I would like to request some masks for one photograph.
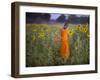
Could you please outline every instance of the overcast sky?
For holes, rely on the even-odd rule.
[[[51,20],[55,20],[62,14],[51,14],[50,20],[51,18]]]
[[[51,17],[50,19],[52,20],[56,20],[58,17],[62,15],[63,14],[58,14],[52,13],[51,15],[50,13]],[[88,17],[88,15],[82,15],[78,14],[75,16],[80,17]],[[65,14],[66,18],[67,19],[69,18],[67,17],[71,14]]]

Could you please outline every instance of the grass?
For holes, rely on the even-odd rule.
[[[69,30],[69,37],[70,49],[71,53],[69,54],[71,54],[68,60],[63,61],[59,54],[60,42],[60,29],[62,28],[62,24],[27,24],[26,27],[26,65],[27,67],[44,66],[49,66],[66,65],[72,65],[85,64],[89,64],[89,28],[88,24],[76,24],[78,25],[73,24],[69,24],[68,28]]]

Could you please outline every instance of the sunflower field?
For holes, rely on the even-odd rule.
[[[89,64],[89,25],[87,24],[69,24],[68,27],[69,38],[70,48],[70,55],[69,59],[68,59],[64,61],[62,59],[59,54],[60,42],[61,42],[60,37],[61,39],[61,34],[60,29],[61,29],[63,25],[61,24],[27,24],[26,27],[26,67],[44,66],[50,66],[67,65],[74,65],[85,64]]]

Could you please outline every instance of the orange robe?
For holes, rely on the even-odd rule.
[[[60,54],[61,58],[66,59],[68,59],[70,55],[69,45],[68,36],[68,30],[67,29],[63,29],[61,32],[61,41]]]

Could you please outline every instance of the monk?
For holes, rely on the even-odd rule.
[[[70,55],[69,42],[68,29],[67,30],[68,24],[67,22],[66,22],[61,30],[61,44],[60,51],[60,55],[62,59],[67,60],[68,59]]]

